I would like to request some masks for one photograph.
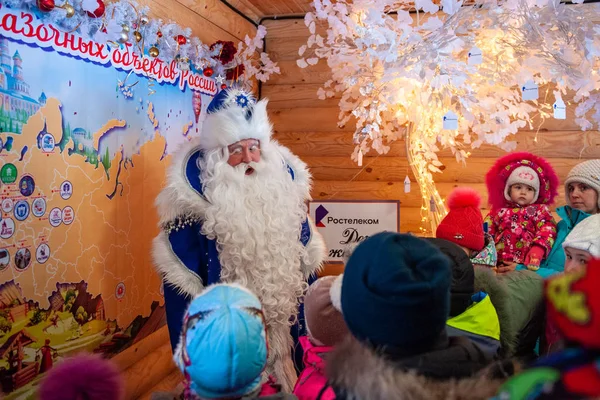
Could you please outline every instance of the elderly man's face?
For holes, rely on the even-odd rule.
[[[245,139],[228,146],[229,156],[227,163],[231,166],[234,167],[242,163],[248,164],[251,162],[259,163],[261,154],[260,149],[260,141],[253,139]],[[245,174],[249,175],[254,171],[250,168]]]

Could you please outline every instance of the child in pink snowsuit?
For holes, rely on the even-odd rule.
[[[525,264],[527,268],[534,271],[538,269],[542,260],[550,253],[556,237],[556,224],[548,207],[554,200],[557,194],[558,178],[554,170],[546,160],[526,152],[510,153],[497,161],[486,175],[486,182],[491,210],[485,220],[489,226],[489,233],[494,237],[498,258],[498,272],[506,272],[515,269],[516,264]]]
[[[293,392],[300,400],[313,400],[317,399],[332,400],[336,398],[333,389],[327,386],[327,379],[325,375],[325,363],[324,356],[333,349],[333,346],[342,341],[349,332],[341,312],[341,284],[343,275],[337,276],[326,276],[319,279],[310,286],[305,296],[304,301],[305,321],[308,335],[298,338],[304,350],[304,362],[305,368],[300,375]]]

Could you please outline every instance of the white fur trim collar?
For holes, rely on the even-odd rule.
[[[155,202],[159,215],[161,225],[174,220],[178,217],[189,216],[202,217],[207,206],[206,200],[190,185],[185,171],[188,160],[194,153],[201,150],[199,143],[200,139],[196,138],[191,141],[181,146],[172,156],[172,161],[167,171],[166,181],[166,185],[156,198]]]

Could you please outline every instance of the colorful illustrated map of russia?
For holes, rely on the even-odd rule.
[[[99,352],[111,356],[142,340],[165,324],[161,281],[153,269],[150,253],[151,242],[158,232],[158,219],[153,201],[164,184],[165,172],[171,157],[166,150],[191,139],[195,111],[191,93],[167,86],[159,88],[156,97],[137,96],[133,99],[107,91],[98,96],[104,109],[80,101],[68,77],[61,86],[69,88],[60,99],[49,90],[47,98],[40,86],[30,90],[24,78],[18,82],[13,77],[4,88],[0,74],[0,383],[7,399],[30,399],[43,374],[56,362],[78,351]],[[73,82],[73,86],[85,82],[85,76],[98,76],[95,69],[109,77],[104,80],[113,85],[115,73],[104,67],[83,63],[91,71]],[[81,61],[38,50],[43,57],[58,57],[66,63],[82,65]],[[26,96],[29,91],[43,94],[37,102]],[[158,98],[162,90],[169,94]],[[33,50],[22,48],[24,54]],[[109,116],[104,121],[98,115]],[[0,62],[3,54],[0,45]],[[21,83],[20,91],[14,88]]]
[[[151,271],[150,244],[157,231],[157,221],[153,200],[163,184],[166,140],[157,131],[153,139],[142,145],[138,153],[125,160],[122,150],[109,160],[97,155],[97,148],[88,154],[75,132],[66,140],[61,104],[57,99],[51,98],[24,124],[20,135],[0,135],[4,144],[12,137],[10,149],[4,146],[0,156],[0,197],[2,204],[0,259],[0,318],[0,374],[10,373],[11,353],[7,346],[15,341],[27,340],[23,360],[24,368],[34,368],[37,376],[25,386],[3,388],[15,391],[8,398],[29,393],[44,370],[38,364],[40,351],[48,340],[58,358],[83,350],[114,353],[158,329],[164,322],[164,308],[155,302],[162,297],[159,277]],[[109,120],[87,141],[98,146],[102,136],[127,125],[124,120]],[[154,119],[153,112],[148,112],[147,118]]]
[[[12,151],[3,150],[0,156],[3,165],[13,165],[18,172],[14,183],[2,183],[0,187],[3,208],[0,229],[3,247],[9,254],[10,264],[1,266],[0,278],[4,281],[16,280],[29,299],[44,304],[56,287],[56,282],[87,282],[89,293],[103,293],[106,313],[122,324],[149,310],[140,308],[160,296],[158,277],[148,274],[150,241],[157,232],[157,217],[152,203],[164,180],[164,168],[160,163],[165,146],[165,139],[157,133],[153,141],[146,142],[131,160],[124,160],[120,151],[113,160],[103,160],[100,156],[97,166],[87,161],[88,156],[72,150],[77,142],[72,137],[61,152],[58,146],[49,151],[37,145],[40,132],[59,144],[63,137],[63,121],[60,101],[50,98],[45,105],[24,124],[22,135],[13,135]],[[123,127],[126,121],[113,120],[107,122],[99,131],[93,134],[93,142],[98,143],[101,136],[113,129]],[[14,263],[18,252],[28,254],[29,262]],[[32,193],[24,186],[32,180],[34,187]],[[125,296],[118,292],[124,286]],[[111,199],[116,190],[120,194]],[[110,267],[119,265],[118,271]],[[21,158],[22,148],[27,149]],[[104,165],[110,165],[106,172]]]
[[[56,40],[37,41],[0,25],[0,391],[6,394],[5,399],[32,399],[43,374],[63,358],[80,351],[101,353],[109,357],[119,353],[161,328],[166,321],[161,282],[152,265],[151,244],[159,229],[154,200],[163,186],[172,151],[199,133],[207,105],[218,89],[214,80],[174,68],[174,61],[166,65],[172,74],[168,82],[132,69],[123,63],[114,64],[115,55],[128,52],[126,45],[112,48],[89,44],[80,48],[104,48],[104,63],[64,46],[83,39],[50,27]],[[13,20],[26,18],[28,14],[1,7],[0,16],[12,13]]]

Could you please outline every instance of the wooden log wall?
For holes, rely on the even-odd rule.
[[[183,377],[173,362],[167,327],[165,326],[113,358],[123,373],[126,384],[126,399],[149,399],[152,392],[160,391],[171,391],[182,381]],[[237,45],[239,41],[243,41],[246,35],[254,36],[256,32],[255,26],[231,10],[219,0],[207,0],[200,2],[193,0],[141,0],[141,5],[147,5],[150,9],[149,17],[173,21],[184,27],[190,27],[193,35],[198,37],[205,43],[210,44],[218,40],[231,40]]]
[[[279,63],[281,75],[276,76],[262,86],[262,97],[269,98],[269,110],[275,131],[275,139],[287,146],[307,163],[313,173],[314,183],[312,194],[315,200],[356,200],[360,199],[399,200],[401,205],[401,232],[419,232],[421,199],[419,190],[406,159],[405,141],[399,140],[392,144],[389,153],[379,157],[372,150],[363,160],[363,167],[359,167],[349,159],[353,149],[352,136],[354,129],[353,122],[338,128],[338,99],[318,100],[316,91],[330,76],[329,68],[322,59],[314,66],[302,69],[296,65],[298,47],[306,43],[309,33],[302,19],[263,21],[267,29],[266,49],[273,59]],[[582,132],[575,123],[573,107],[569,107],[567,120],[546,119],[539,132],[523,130],[513,137],[519,151],[528,151],[548,159],[553,165],[562,181],[574,165],[587,159],[600,158],[600,134],[597,130]],[[483,201],[482,213],[487,215],[488,209],[484,176],[495,160],[506,152],[495,146],[483,146],[478,149],[469,150],[472,154],[465,165],[457,163],[448,149],[439,153],[443,173],[433,175],[440,193],[444,198],[455,186],[472,186],[481,193]],[[403,181],[407,174],[413,183],[411,192],[405,195]],[[561,187],[557,205],[564,205],[564,191]],[[545,96],[545,91],[540,90],[540,97]],[[550,90],[549,99],[554,99]]]

